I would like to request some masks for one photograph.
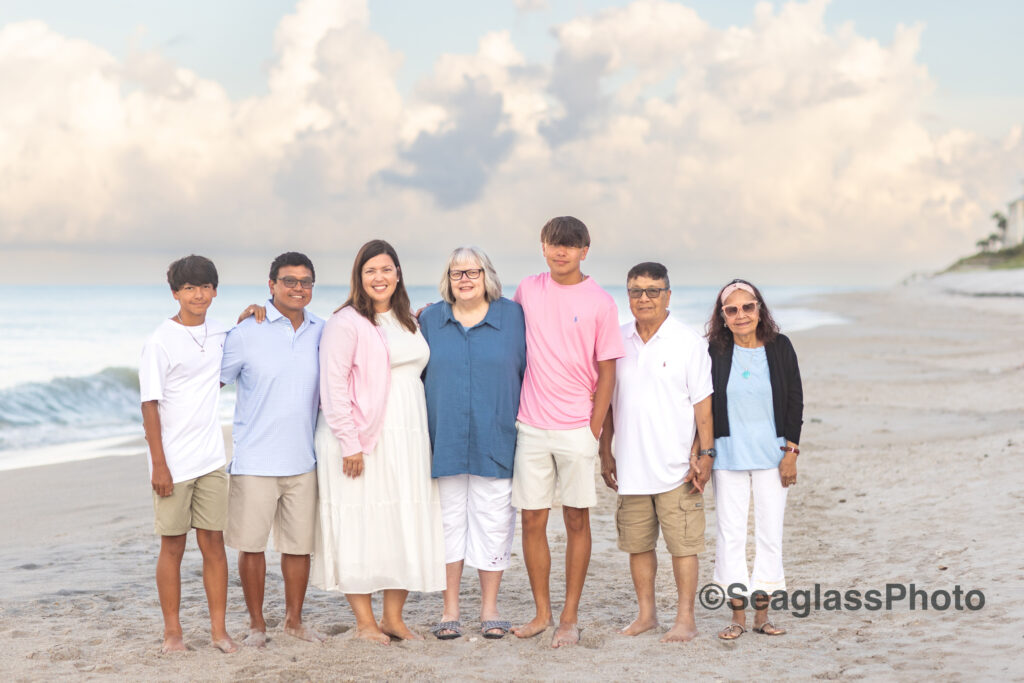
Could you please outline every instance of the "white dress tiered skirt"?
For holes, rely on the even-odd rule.
[[[320,414],[315,435],[319,496],[317,533],[311,571],[311,583],[323,589],[362,595],[384,589],[403,589],[413,591],[442,591],[445,587],[444,540],[437,483],[431,477],[431,459],[424,392],[421,375],[429,357],[429,346],[418,331],[414,334],[402,327],[390,312],[377,317],[388,339],[391,368],[390,388],[382,432],[372,453],[364,455],[364,473],[355,480],[343,475],[341,447]]]

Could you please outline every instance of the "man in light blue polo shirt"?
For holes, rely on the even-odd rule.
[[[266,306],[266,321],[261,325],[253,318],[246,319],[229,332],[225,341],[221,378],[222,384],[238,383],[233,428],[233,457],[228,469],[231,476],[225,544],[239,551],[238,568],[250,619],[250,633],[243,644],[263,648],[267,642],[263,606],[266,570],[265,549],[272,525],[274,529],[274,548],[281,553],[281,568],[285,586],[284,632],[300,639],[319,643],[324,637],[302,623],[302,607],[308,582],[314,538],[317,497],[316,465],[313,438],[319,402],[319,344],[324,321],[304,309],[311,299],[315,275],[311,261],[302,253],[290,252],[278,256],[271,265],[269,284],[271,297]]]

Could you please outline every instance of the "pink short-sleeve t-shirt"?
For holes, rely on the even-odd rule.
[[[555,282],[547,272],[524,278],[515,292],[514,300],[523,307],[526,321],[527,363],[522,390],[518,420],[539,429],[573,429],[589,424],[593,410],[592,398],[598,378],[597,361],[618,359],[625,354],[619,327],[617,308],[613,298],[590,277],[575,285],[561,285]]]

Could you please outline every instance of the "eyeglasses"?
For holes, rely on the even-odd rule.
[[[759,308],[759,302],[755,301],[745,302],[742,306],[733,305],[723,306],[721,309],[726,318],[731,318],[739,314],[741,309],[744,314],[751,315]]]
[[[304,278],[300,279],[289,276],[278,278],[277,281],[283,284],[285,287],[290,289],[299,286],[306,290],[311,290],[314,285],[314,280],[311,278]]]
[[[664,288],[650,287],[648,288],[632,288],[627,290],[628,294],[631,299],[640,299],[645,292],[649,299],[656,299],[660,297],[661,292],[670,290],[666,287]]]
[[[480,278],[483,272],[483,268],[477,268],[475,269],[453,270],[449,270],[449,278],[453,281],[460,281],[464,275],[470,279],[475,280]]]

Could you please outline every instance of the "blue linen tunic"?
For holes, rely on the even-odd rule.
[[[444,302],[430,306],[419,317],[422,333],[430,347],[430,359],[424,372],[429,434],[432,448],[432,477],[466,474],[498,478],[511,478],[517,434],[515,423],[519,408],[521,387],[526,364],[525,318],[521,306],[505,298],[490,302],[488,313],[481,322],[468,329],[454,318],[451,305]]]
[[[313,439],[319,404],[319,344],[324,325],[324,320],[306,311],[299,330],[268,301],[266,305],[266,321],[261,324],[249,317],[231,330],[226,337],[220,380],[225,384],[238,383],[233,429],[233,456],[227,470],[231,475],[292,476],[313,471],[316,467]]]

